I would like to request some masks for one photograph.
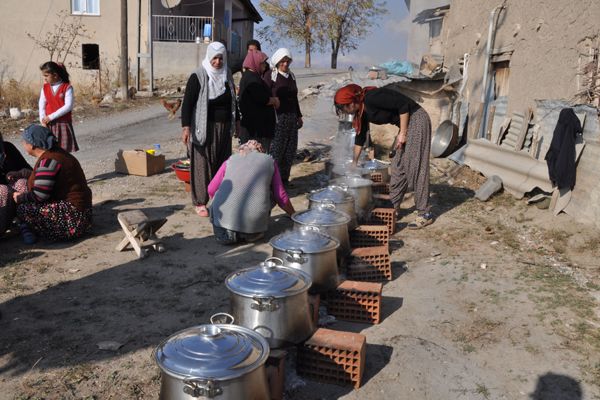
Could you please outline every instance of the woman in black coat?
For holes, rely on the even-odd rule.
[[[246,129],[244,136],[240,137],[241,144],[251,139],[257,140],[261,144],[264,149],[269,149],[274,134],[276,121],[275,109],[279,107],[279,101],[277,97],[272,97],[271,92],[267,85],[261,77],[264,73],[267,67],[266,61],[268,57],[263,53],[259,51],[249,51],[245,59],[243,65],[244,71],[240,82],[239,95],[239,100],[241,115],[241,126]]]

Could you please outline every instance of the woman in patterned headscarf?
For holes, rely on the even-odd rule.
[[[265,154],[262,146],[257,140],[250,140],[239,147],[239,152],[228,159],[221,167],[209,185],[208,192],[212,199],[211,208],[211,219],[216,240],[222,244],[232,244],[244,241],[250,242],[260,239],[268,229],[269,216],[272,206],[272,198],[289,215],[294,214],[294,209],[283,186],[277,164],[269,155]]]
[[[362,148],[369,133],[369,123],[378,124],[392,124],[398,126],[399,130],[394,143],[395,154],[392,160],[391,167],[390,198],[395,207],[398,211],[405,194],[408,190],[414,191],[417,214],[415,221],[407,226],[412,229],[418,229],[432,223],[434,219],[433,215],[430,211],[429,194],[429,162],[431,135],[431,124],[427,112],[414,101],[390,86],[385,86],[380,88],[370,87],[363,88],[355,84],[350,84],[339,89],[335,94],[334,103],[337,113],[353,114],[356,133],[354,152],[354,164],[358,159]]]
[[[186,87],[182,108],[182,140],[188,147],[188,152],[190,159],[192,201],[197,214],[202,217],[208,217],[208,211],[206,205],[209,199],[207,191],[208,184],[221,165],[231,154],[231,146],[232,136],[236,135],[239,129],[235,91],[231,72],[228,68],[225,46],[219,42],[213,42],[208,46],[206,54],[201,66],[189,78]]]

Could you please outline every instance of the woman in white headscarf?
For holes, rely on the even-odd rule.
[[[182,140],[188,147],[188,152],[190,159],[192,201],[197,214],[202,217],[208,217],[208,210],[206,206],[209,199],[207,189],[209,183],[224,161],[228,159],[231,154],[231,145],[232,137],[239,129],[239,117],[237,113],[236,97],[232,75],[227,65],[227,52],[225,46],[219,42],[213,42],[208,46],[206,54],[201,66],[189,78],[186,86],[182,109]]]
[[[269,152],[276,161],[280,170],[283,182],[288,183],[292,164],[296,154],[298,141],[298,130],[303,126],[302,114],[300,110],[298,99],[298,90],[294,74],[290,71],[290,65],[292,62],[292,56],[289,50],[285,48],[280,48],[273,55],[270,60],[271,66],[271,73],[264,77],[271,91],[273,97],[278,97],[280,101],[280,105],[277,111],[277,122],[274,136],[270,146]]]

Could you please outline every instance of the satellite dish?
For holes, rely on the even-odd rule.
[[[164,8],[173,8],[180,4],[182,0],[161,0],[161,3]]]

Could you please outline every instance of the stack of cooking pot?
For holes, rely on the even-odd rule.
[[[299,269],[284,266],[281,259],[271,257],[258,266],[244,269],[231,274],[226,279],[225,284],[230,293],[230,300],[232,315],[237,323],[261,334],[266,338],[271,347],[280,347],[287,344],[297,344],[311,336],[316,328],[312,317],[313,313],[308,298],[308,291],[312,284],[310,276]]]
[[[154,356],[162,372],[160,400],[193,400],[199,398],[212,398],[217,397],[221,400],[235,400],[251,398],[258,400],[266,400],[270,399],[265,367],[270,351],[267,341],[258,333],[245,327],[229,324],[209,324],[186,329],[176,333],[164,341],[155,349]]]
[[[318,228],[321,232],[336,239],[340,245],[338,249],[338,257],[343,258],[350,254],[349,225],[351,218],[344,212],[335,209],[335,205],[331,204],[323,204],[321,207],[309,209],[304,211],[294,213],[292,216],[295,228],[300,228],[306,226],[310,226]]]
[[[310,276],[312,283],[311,291],[318,292],[323,292],[337,288],[339,280],[338,266],[336,252],[340,245],[338,240],[321,232],[319,228],[312,226],[302,226],[300,228],[285,232],[274,237],[270,240],[270,244],[273,249],[273,256],[283,260],[284,265],[293,268],[301,270]]]
[[[161,343],[154,352],[155,359],[162,371],[160,400],[192,400],[198,398],[241,399],[266,400],[270,398],[264,365],[271,349],[290,344],[297,344],[309,338],[315,332],[314,312],[308,298],[308,291],[312,284],[311,277],[300,269],[284,266],[281,259],[271,257],[254,267],[246,268],[231,274],[226,279],[225,284],[230,293],[231,324],[208,324],[186,329],[173,335]],[[334,241],[323,245],[336,247],[340,244]]]
[[[373,183],[370,179],[366,179],[358,176],[344,176],[346,177],[337,178],[330,181],[331,184],[341,187],[354,197],[355,205],[355,209],[357,216],[360,221],[364,221],[368,219],[370,213],[373,207],[372,187]]]
[[[354,198],[348,191],[348,187],[344,186],[339,186],[331,185],[321,189],[312,191],[308,196],[309,204],[309,209],[317,208],[321,208],[327,205],[333,205],[334,209],[346,213],[351,219],[348,225],[348,229],[351,231],[355,229],[358,225]]]

